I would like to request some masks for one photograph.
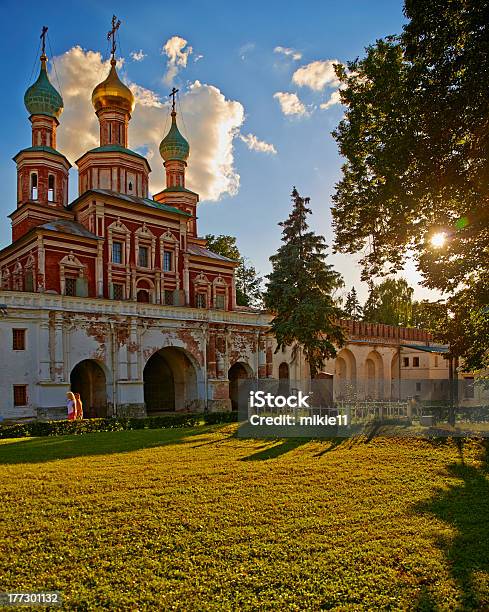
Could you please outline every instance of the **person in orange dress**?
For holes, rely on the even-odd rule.
[[[67,419],[70,420],[74,420],[76,417],[76,399],[74,394],[70,391],[71,392],[67,392]]]
[[[78,420],[82,420],[83,418],[83,406],[81,398],[79,393],[74,393],[75,399],[76,415],[76,419]]]

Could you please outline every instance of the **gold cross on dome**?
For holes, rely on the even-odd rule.
[[[121,24],[121,21],[116,19],[118,18],[114,15],[113,14],[112,21],[112,29],[108,32],[107,37],[108,41],[112,39],[112,46],[111,51],[112,59],[116,58],[115,57],[116,45],[116,33],[119,28]]]

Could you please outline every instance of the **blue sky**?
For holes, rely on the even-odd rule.
[[[107,43],[106,34],[114,11],[121,20],[119,55],[125,58],[122,73],[124,78],[164,98],[171,87],[163,78],[169,66],[161,47],[175,35],[185,39],[193,51],[185,67],[181,67],[173,82],[184,94],[195,81],[216,87],[227,100],[239,102],[245,111],[240,134],[251,134],[275,147],[277,154],[250,150],[239,137],[234,138],[232,148],[232,167],[235,175],[239,174],[239,189],[235,195],[223,192],[217,201],[202,201],[199,211],[199,233],[223,233],[236,235],[241,250],[263,274],[270,270],[268,258],[280,245],[280,229],[276,224],[288,215],[290,204],[289,194],[294,184],[303,195],[310,196],[313,210],[312,228],[325,235],[328,244],[332,244],[330,198],[340,174],[341,159],[330,133],[342,116],[342,107],[337,104],[323,111],[319,107],[333,91],[331,87],[320,91],[292,82],[294,71],[315,61],[335,59],[345,62],[362,54],[364,47],[380,37],[400,31],[403,22],[402,3],[395,0],[382,1],[304,2],[299,3],[195,1],[164,3],[151,1],[103,3],[91,1],[63,3],[15,2],[4,0],[2,4],[4,17],[1,44],[4,93],[3,107],[4,127],[0,147],[0,176],[4,186],[0,207],[3,222],[0,226],[0,244],[5,245],[11,236],[7,216],[15,206],[15,166],[11,159],[18,150],[30,144],[30,127],[23,103],[23,94],[30,81],[33,65],[37,74],[36,53],[41,25],[48,25],[53,56],[61,56],[77,44],[84,50],[100,51],[106,60]],[[362,297],[366,296],[366,286],[359,283],[359,271],[349,257],[335,256],[330,259],[344,276],[348,289],[354,284]],[[296,93],[308,111],[306,115],[284,116],[278,100],[273,95],[278,92]],[[296,59],[273,51],[278,46],[294,49],[302,58]],[[146,55],[142,61],[132,61],[129,53],[141,50]],[[152,158],[153,173],[161,173],[161,159]],[[195,134],[199,153],[205,146],[205,136]],[[66,95],[63,89],[66,110],[61,117],[60,134],[68,112]],[[76,196],[76,180],[71,177],[71,194]],[[192,128],[185,133],[192,148]],[[428,291],[417,289],[417,296],[429,296]],[[189,184],[190,188],[200,192],[199,185]],[[408,278],[413,283],[416,276],[410,271]]]

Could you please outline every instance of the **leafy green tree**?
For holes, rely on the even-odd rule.
[[[217,235],[207,234],[205,237],[207,241],[207,248],[213,252],[240,262],[235,271],[236,287],[236,301],[238,305],[258,308],[262,307],[263,302],[262,289],[262,285],[263,279],[257,273],[255,268],[248,259],[242,256],[236,243],[236,238],[228,235]]]
[[[487,379],[489,376],[489,347],[487,340],[489,337],[489,307],[487,308],[481,308],[477,310],[472,310],[469,317],[464,319],[464,335],[466,343],[466,347],[463,351],[464,359],[463,367],[465,371],[474,371],[485,370],[480,374]]]
[[[346,294],[345,305],[343,309],[345,316],[351,319],[356,320],[360,320],[363,314],[363,310],[361,305],[358,299],[357,293],[355,288],[353,287],[350,292]]]
[[[241,254],[237,245],[235,237],[228,235],[219,235],[207,234],[205,237],[208,249],[215,253],[237,261],[241,259]]]
[[[463,356],[463,369],[466,371],[489,370],[489,270],[481,272],[482,283],[470,285],[462,289],[448,300],[448,322],[443,339],[450,344],[450,351],[453,356]]]
[[[406,25],[400,35],[386,38],[367,48],[365,56],[336,70],[342,84],[341,98],[346,108],[345,116],[333,134],[345,159],[342,176],[334,197],[333,220],[336,231],[335,250],[348,253],[363,252],[363,278],[399,271],[409,254],[413,255],[428,287],[455,293],[469,289],[479,296],[483,293],[484,271],[489,269],[489,145],[487,79],[489,71],[489,0],[464,0],[460,2],[405,0]],[[467,321],[486,305],[479,301],[465,315]],[[459,310],[448,318],[448,327],[464,314]],[[432,239],[437,233],[447,238],[434,248]],[[457,337],[459,327],[451,334]]]
[[[344,333],[337,321],[342,313],[333,294],[344,284],[340,274],[333,270],[332,265],[326,263],[326,246],[323,238],[308,230],[307,217],[311,212],[308,206],[310,198],[302,198],[294,187],[292,194],[292,210],[287,220],[279,224],[282,228],[282,245],[270,259],[273,270],[267,277],[268,281],[265,296],[265,305],[274,315],[271,327],[277,341],[277,352],[284,346],[292,346],[293,358],[301,347],[309,365],[312,379],[320,371],[325,359],[336,356],[336,348],[344,343]]]
[[[371,284],[369,295],[364,307],[364,320],[368,322],[381,323],[398,326],[406,326],[410,325],[412,314],[412,307],[413,303],[412,298],[414,292],[405,279],[388,278],[377,285]]]
[[[237,304],[258,308],[263,308],[263,292],[262,288],[263,278],[258,275],[254,266],[244,257],[240,257],[240,264],[236,270],[236,286]]]
[[[427,330],[433,333],[436,339],[441,340],[445,339],[446,331],[448,320],[448,308],[446,303],[441,300],[434,302],[427,300],[414,301],[412,305],[412,312],[411,325],[414,327]]]

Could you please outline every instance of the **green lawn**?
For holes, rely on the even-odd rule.
[[[0,541],[0,591],[43,589],[62,591],[67,609],[176,610],[414,610],[489,609],[489,479],[483,445],[476,442],[466,443],[462,457],[455,444],[408,439],[339,440],[330,442],[239,440],[234,435],[235,425],[192,429],[129,431],[46,438],[6,440],[0,443],[1,536]]]

